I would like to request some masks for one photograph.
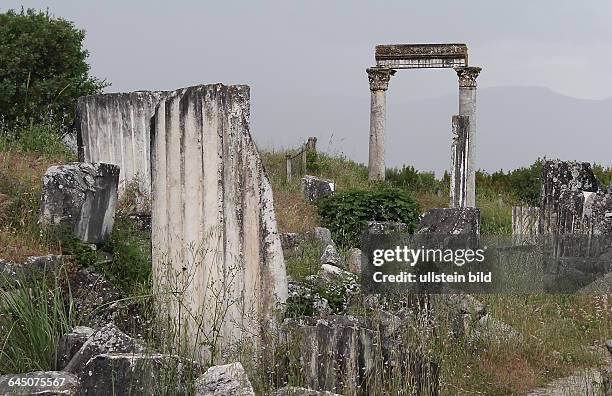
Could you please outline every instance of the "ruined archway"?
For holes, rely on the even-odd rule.
[[[385,180],[385,148],[384,144],[386,115],[386,93],[391,76],[395,74],[397,69],[438,68],[451,68],[456,71],[459,79],[459,114],[452,117],[453,140],[451,154],[451,166],[450,207],[475,207],[475,158],[473,150],[476,125],[476,79],[482,68],[468,66],[468,50],[466,44],[400,44],[398,45],[378,45],[375,52],[376,66],[367,69],[371,94],[371,103],[369,149],[369,179],[374,180]]]

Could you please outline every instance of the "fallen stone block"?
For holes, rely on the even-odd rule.
[[[281,233],[280,235],[281,245],[284,251],[285,250],[296,250],[301,242],[302,239],[299,233],[292,233],[286,232],[288,233]]]
[[[86,324],[96,328],[102,327],[110,322],[115,322],[124,307],[128,302],[117,302],[121,296],[120,292],[102,275],[88,268],[84,268],[69,274],[69,281],[71,289],[71,293],[75,307],[84,320]]]
[[[335,184],[333,181],[320,178],[313,176],[307,175],[301,179],[301,189],[305,199],[310,202],[315,202],[324,197],[331,194],[335,191]]]
[[[79,377],[81,384],[81,394],[86,395],[143,396],[169,394],[188,394],[193,382],[201,372],[201,366],[195,362],[184,359],[174,355],[130,353],[103,353],[90,358],[79,373]]]
[[[241,363],[237,362],[229,364],[210,367],[209,369],[196,380],[195,389],[195,396],[255,396],[253,388]]]
[[[106,240],[113,227],[117,195],[119,172],[119,167],[114,165],[102,163],[73,163],[66,165],[53,166],[48,169],[43,177],[43,189],[42,193],[40,222],[44,225],[55,225],[66,224],[81,241],[88,243],[100,243]]]
[[[480,234],[480,212],[478,208],[434,208],[427,211],[423,216],[414,234],[421,234],[432,233],[444,235],[454,235],[467,234],[476,235]]]
[[[336,248],[332,245],[327,245],[325,249],[320,258],[320,264],[327,264],[335,266],[343,269],[341,258]]]
[[[0,395],[19,395],[28,396],[32,395],[51,396],[61,395],[72,396],[80,395],[80,386],[78,378],[74,375],[70,373],[62,371],[39,371],[22,374],[10,374],[0,376]]]
[[[61,336],[56,350],[56,369],[61,370],[65,368],[75,355],[82,347],[85,343],[95,332],[93,328],[82,326],[77,326],[67,333]]]
[[[542,166],[541,179],[542,185],[540,197],[540,216],[538,230],[540,234],[550,234],[563,233],[564,229],[559,229],[560,225],[565,225],[566,230],[569,224],[559,219],[560,212],[565,204],[561,196],[564,191],[577,193],[586,192],[597,192],[599,188],[599,184],[593,172],[590,164],[585,162],[564,161],[556,160],[546,160]]]
[[[362,264],[362,251],[358,248],[351,248],[347,253],[347,267],[348,271],[354,274],[361,274]]]
[[[73,357],[67,365],[64,370],[73,373],[82,373],[85,366],[88,361],[97,355],[108,353],[123,353],[127,354],[144,353],[146,349],[139,342],[122,332],[113,324],[107,324],[96,332],[87,340]]]
[[[320,227],[314,227],[311,231],[307,232],[306,237],[307,240],[317,241],[325,245],[331,245],[336,246],[332,238],[331,232],[328,228]]]
[[[369,234],[378,234],[399,233],[403,233],[408,232],[408,228],[405,223],[395,222],[372,221],[368,223],[367,232]]]

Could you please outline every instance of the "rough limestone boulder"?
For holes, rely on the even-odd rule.
[[[336,246],[332,238],[331,232],[328,228],[320,227],[316,227],[309,231],[306,235],[306,239],[319,242],[324,245],[331,245]]]
[[[0,376],[0,395],[20,395],[27,396],[32,395],[53,396],[58,395],[75,396],[80,395],[79,379],[73,374],[61,371],[39,371],[22,374],[10,374]]]
[[[144,198],[149,195],[151,183],[150,170],[150,120],[158,103],[169,92],[155,91],[139,91],[130,93],[114,93],[86,96],[78,99],[76,109],[76,123],[79,160],[85,162],[102,162],[116,165],[121,167],[121,173],[119,177],[119,190],[121,194],[128,185],[135,185]]]
[[[103,163],[73,163],[66,165],[53,166],[48,169],[43,177],[43,185],[40,220],[43,225],[51,225],[66,224],[78,238],[87,243],[102,243],[112,231],[117,200],[117,193],[119,173],[119,166]]]
[[[79,376],[81,384],[81,395],[88,395],[144,396],[170,394],[189,394],[188,390],[195,379],[202,371],[198,364],[173,355],[130,353],[105,353],[94,356],[86,362]]]
[[[324,197],[331,194],[335,191],[335,184],[333,181],[320,178],[313,176],[307,175],[301,179],[301,189],[305,199],[310,202],[315,202]]]
[[[362,264],[362,251],[358,248],[351,248],[347,253],[347,267],[348,271],[354,274],[361,274]]]
[[[434,208],[427,211],[423,216],[414,234],[425,234],[430,233],[450,235],[454,235],[467,234],[476,235],[480,234],[480,211],[476,208]]]
[[[61,370],[65,368],[75,355],[82,347],[85,343],[95,332],[93,328],[82,326],[77,326],[68,333],[64,334],[60,338],[56,352],[56,369]]]
[[[159,296],[157,305],[160,318],[164,323],[180,323],[188,343],[216,339],[221,340],[214,350],[222,351],[240,342],[258,342],[276,320],[278,310],[285,301],[288,293],[284,257],[275,217],[271,184],[249,131],[250,105],[250,91],[248,86],[215,84],[190,87],[170,94],[159,103],[152,121],[152,254],[154,283]],[[209,351],[200,343],[193,352],[204,357]]]
[[[82,374],[85,366],[89,360],[98,355],[106,353],[142,353],[146,350],[142,345],[132,338],[122,332],[113,324],[107,324],[92,335],[74,355],[64,370],[73,373]]]
[[[590,164],[585,162],[562,161],[558,160],[547,160],[542,166],[541,178],[542,184],[540,199],[540,207],[539,234],[545,234],[558,233],[560,225],[567,224],[559,220],[559,213],[562,211],[565,204],[561,196],[564,191],[567,198],[576,199],[575,195],[566,195],[570,192],[580,193],[583,192],[597,192],[599,188],[599,184],[593,172]]]
[[[207,371],[198,378],[195,385],[195,396],[255,396],[253,388],[241,363],[237,362],[229,364],[210,367]]]
[[[317,391],[305,388],[299,387],[285,387],[277,390],[276,396],[341,396],[335,393],[324,391]]]
[[[337,250],[333,245],[327,245],[320,258],[320,264],[327,264],[335,266],[343,269],[342,261],[340,255]]]

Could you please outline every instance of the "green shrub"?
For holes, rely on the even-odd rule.
[[[139,230],[133,220],[118,214],[113,229],[112,234],[102,247],[102,250],[112,254],[112,259],[104,261],[98,261],[94,266],[115,284],[128,294],[141,290],[148,287],[151,275],[151,248],[150,233]]]
[[[405,190],[381,185],[370,189],[354,189],[344,190],[319,200],[318,205],[319,213],[322,219],[323,225],[329,228],[336,243],[343,247],[359,246],[359,240],[362,232],[370,221],[386,221],[406,223],[410,231],[414,230],[418,222],[420,211],[419,205]]]
[[[402,188],[416,192],[435,192],[437,188],[443,190],[449,187],[445,183],[436,179],[434,172],[422,172],[418,171],[412,166],[404,166],[402,169],[388,168],[385,173],[385,180],[393,186]]]
[[[26,153],[34,153],[46,155],[60,155],[70,157],[71,154],[66,146],[62,141],[61,126],[48,123],[31,123],[25,126],[15,126],[10,128],[5,125],[0,125],[0,151],[7,151],[11,149],[16,149]]]
[[[9,10],[0,14],[0,113],[3,121],[9,125],[26,125],[32,122],[49,122],[66,127],[71,126],[74,119],[75,99],[81,96],[98,93],[108,84],[89,75],[88,52],[82,46],[85,35],[84,31],[76,28],[73,22],[51,16],[48,12],[42,12],[31,9],[26,10],[22,8],[20,12]]]

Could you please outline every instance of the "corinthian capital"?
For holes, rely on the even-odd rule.
[[[459,78],[459,87],[464,88],[476,88],[477,85],[476,80],[481,70],[481,67],[461,67],[455,69]]]
[[[390,76],[395,75],[395,70],[384,68],[373,67],[366,69],[369,79],[370,91],[382,90],[384,91],[388,89],[388,85],[390,80]]]

